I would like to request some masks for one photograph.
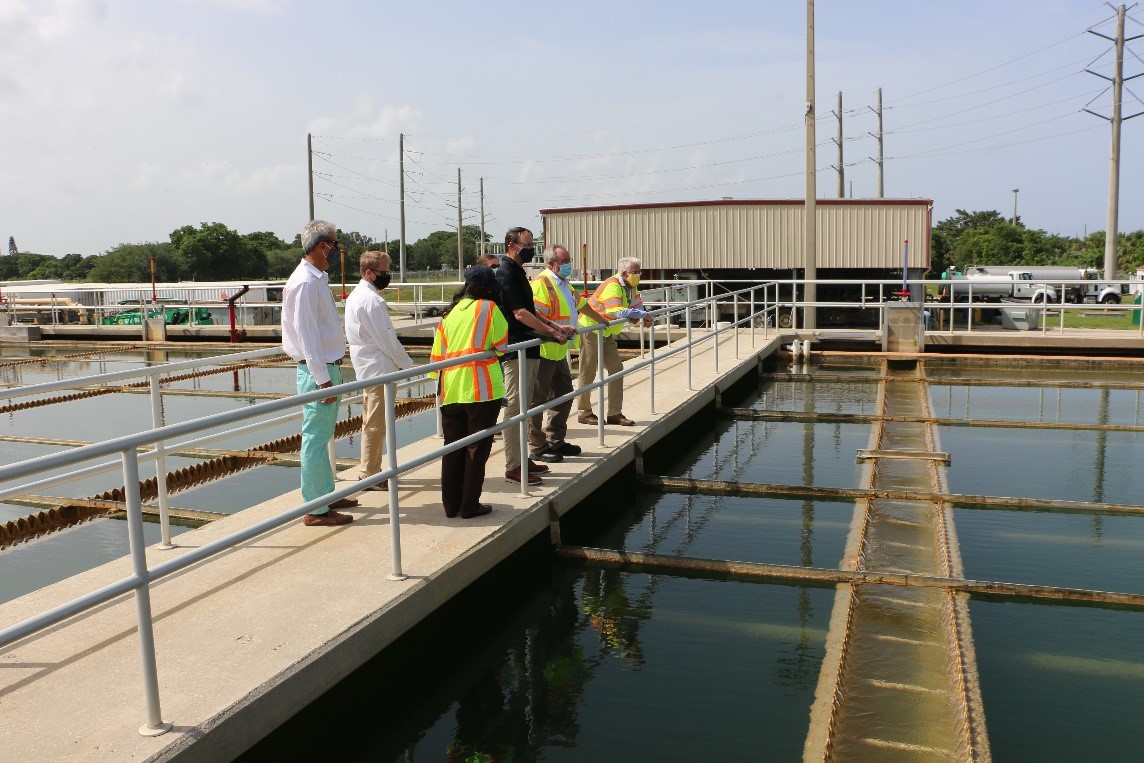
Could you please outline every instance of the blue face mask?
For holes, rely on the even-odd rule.
[[[572,267],[571,263],[565,263],[560,265],[558,272],[558,274],[562,279],[567,280],[570,276],[572,272]]]

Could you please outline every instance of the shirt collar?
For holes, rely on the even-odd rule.
[[[316,267],[308,259],[302,258],[301,263],[313,277],[324,278],[328,278],[327,274]]]

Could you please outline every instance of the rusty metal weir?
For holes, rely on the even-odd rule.
[[[41,505],[51,502],[59,504],[0,525],[0,549],[96,518],[116,515],[124,511],[124,488],[120,486],[85,499],[75,499],[32,496],[10,501]],[[242,451],[230,451],[187,467],[168,472],[165,476],[169,493],[185,490],[259,465],[292,462],[290,455],[300,451],[301,434],[297,433]],[[433,407],[435,403],[434,396],[397,400],[397,418],[405,417]],[[169,513],[173,519],[197,525],[224,515],[172,508]],[[360,432],[362,416],[353,416],[339,421],[335,428],[335,439]],[[140,492],[143,501],[157,498],[158,484],[154,477],[140,482]]]

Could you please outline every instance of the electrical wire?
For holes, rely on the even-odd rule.
[[[1083,35],[1086,32],[1078,32],[998,64],[962,77],[924,89],[908,95],[900,97],[898,101],[904,101],[969,80],[1025,59],[1074,39]]]

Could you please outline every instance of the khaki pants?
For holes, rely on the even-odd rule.
[[[548,427],[543,426],[544,413],[533,416],[530,421],[529,434],[530,455],[535,456],[549,448],[556,448],[565,443],[567,424],[573,401],[569,400],[548,410]],[[573,391],[571,375],[567,359],[551,360],[541,358],[538,362],[537,378],[534,387],[534,396],[529,405],[533,407],[565,395]]]
[[[618,373],[623,367],[618,351],[618,344],[615,337],[601,337],[600,331],[582,334],[583,344],[580,353],[580,364],[577,385],[580,388],[597,381],[598,343],[602,338],[604,368],[608,376]],[[621,415],[623,398],[623,378],[618,378],[606,384],[606,417]],[[590,393],[585,393],[577,398],[577,409],[580,414],[593,413],[591,397],[599,394],[594,390]]]
[[[382,456],[386,433],[384,397],[384,385],[379,385],[363,390],[363,407],[361,437],[360,479],[371,476],[382,470]]]
[[[505,387],[505,407],[504,420],[520,414],[519,386],[518,382],[519,374],[518,362],[515,357],[511,360],[506,359],[502,364]],[[520,424],[502,430],[505,446],[506,471],[511,471],[521,466],[520,437]],[[525,380],[524,387],[529,398],[527,402],[528,408],[535,404],[532,400],[539,363],[537,358],[526,358]],[[522,474],[528,474],[525,469]]]

